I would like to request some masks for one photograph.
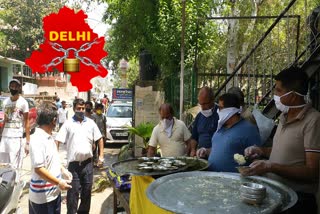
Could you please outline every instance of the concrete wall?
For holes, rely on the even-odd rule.
[[[22,88],[23,92],[23,94],[27,95],[28,94],[37,94],[37,88],[38,88],[37,84],[34,84],[26,82],[26,84],[25,82]]]
[[[134,104],[135,110],[134,108],[135,114],[135,125],[139,125],[140,123],[147,122],[151,122],[155,124],[159,124],[159,116],[158,109],[160,105],[164,102],[164,92],[157,91],[153,91],[153,87],[152,86],[146,87],[135,86],[135,91]],[[139,137],[135,137],[135,139],[136,147],[142,145],[142,139]],[[141,156],[141,149],[136,148],[135,151],[135,156]]]
[[[12,64],[8,63],[5,62],[0,60],[0,90],[3,91],[8,91],[9,81],[10,80],[13,78],[13,73]]]

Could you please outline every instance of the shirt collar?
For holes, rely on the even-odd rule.
[[[74,123],[75,122],[81,122],[77,120],[76,121],[75,115],[72,117]],[[87,121],[87,117],[85,115],[84,118],[82,122],[86,122]]]
[[[47,139],[51,139],[52,137],[53,136],[49,134],[42,129],[40,128],[36,128],[35,131],[37,133],[40,135],[44,135]]]
[[[242,121],[245,119],[241,117],[240,118],[240,119],[230,127],[228,128],[227,128],[224,126],[221,127],[219,131],[218,129],[218,132],[223,131],[229,130],[236,126],[237,125]]]
[[[303,107],[303,108],[297,116],[292,120],[288,122],[287,119],[287,112],[286,114],[282,113],[280,116],[280,119],[279,119],[282,124],[289,124],[300,120],[304,120],[303,119],[307,113],[312,107],[311,104],[307,104],[307,105]]]
[[[173,118],[173,125],[172,130],[173,132],[176,128],[176,122],[177,120],[174,116]],[[165,129],[162,122],[160,120],[159,125],[161,127],[161,131],[164,132],[165,130]]]

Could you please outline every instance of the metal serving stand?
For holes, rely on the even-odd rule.
[[[147,176],[162,176],[179,172],[184,171],[192,170],[196,167],[193,163],[197,162],[201,163],[197,170],[205,170],[208,166],[208,162],[205,160],[201,159],[189,158],[185,158],[180,157],[176,158],[179,159],[185,162],[186,162],[187,165],[179,168],[175,170],[167,170],[163,171],[155,170],[149,171],[151,172],[139,170],[137,166],[141,161],[141,160],[134,158],[136,159],[130,159],[113,163],[110,168],[119,175],[130,174],[130,175]]]
[[[147,196],[154,204],[164,209],[177,213],[195,214],[216,213],[249,214],[272,213],[286,210],[294,205],[297,200],[297,195],[292,189],[276,181],[266,178],[258,176],[246,177],[242,177],[240,174],[234,173],[203,172],[197,171],[185,172],[168,175],[157,179],[147,188]],[[257,205],[250,205],[241,201],[239,188],[243,182],[252,182],[261,184],[265,186],[267,191],[267,196],[261,204]]]

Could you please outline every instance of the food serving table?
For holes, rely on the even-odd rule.
[[[208,162],[205,160],[196,158],[186,157],[172,157],[170,158],[161,158],[164,159],[169,159],[167,160],[177,159],[182,161],[186,163],[186,165],[185,166],[181,166],[177,169],[173,170],[167,170],[163,171],[157,170],[148,171],[140,170],[138,169],[138,165],[143,162],[139,159],[138,158],[125,160],[123,161],[116,162],[111,165],[111,169],[119,175],[130,174],[130,175],[147,176],[162,176],[179,172],[184,171],[205,170],[208,166]]]
[[[148,172],[142,171],[137,169],[137,164],[141,163],[141,160],[137,159],[132,159],[116,162],[111,165],[111,169],[119,175],[127,174],[141,176],[149,176],[158,177],[186,170],[188,171],[199,170],[204,170],[208,167],[208,163],[206,160],[194,158],[186,157],[180,157],[179,159],[185,162],[187,166],[182,167],[177,170],[159,171],[154,171]],[[118,213],[118,204],[127,212],[125,213],[130,213],[129,203],[130,197],[130,191],[123,191],[125,192],[119,191],[116,187],[112,180],[111,182],[113,189],[114,200],[113,203],[114,213]]]
[[[147,188],[147,196],[151,202],[163,209],[177,213],[195,213],[199,214],[203,213],[231,213],[238,214],[242,213],[246,214],[257,213],[272,213],[286,210],[294,205],[297,200],[297,195],[292,189],[276,181],[266,178],[258,176],[246,177],[242,177],[240,174],[234,173],[203,172],[195,171],[193,172],[185,172],[168,175],[157,179]],[[241,201],[239,188],[243,182],[252,182],[261,184],[265,186],[267,193],[266,197],[262,203],[258,205],[250,205]]]

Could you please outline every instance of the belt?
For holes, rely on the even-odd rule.
[[[68,164],[75,164],[79,165],[79,166],[88,164],[88,163],[92,162],[92,158],[89,158],[83,161],[73,161]]]

